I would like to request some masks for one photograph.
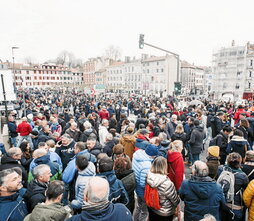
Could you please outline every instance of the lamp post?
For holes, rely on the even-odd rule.
[[[16,79],[15,70],[14,63],[15,65],[14,61],[15,59],[14,55],[14,51],[15,49],[19,49],[19,47],[13,47],[11,48],[12,50],[12,56],[13,66],[13,70],[14,84],[14,89],[16,92]]]

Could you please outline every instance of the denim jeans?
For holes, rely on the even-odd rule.
[[[137,197],[136,208],[134,214],[134,221],[146,221],[148,217],[148,209],[146,204],[143,198],[138,196]]]
[[[242,219],[243,214],[243,210],[233,210],[234,215],[234,219],[232,220],[237,221],[241,221]]]
[[[199,159],[199,154],[192,154],[192,164],[194,164],[194,162],[199,160],[200,158]]]
[[[13,147],[17,147],[17,137],[11,137],[10,140],[11,144]]]

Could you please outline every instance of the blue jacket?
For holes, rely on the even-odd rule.
[[[146,148],[148,144],[151,144],[147,141],[139,138],[137,138],[135,143],[135,147],[140,149],[145,150],[145,148]]]
[[[67,184],[72,182],[74,178],[76,173],[77,173],[76,162],[76,156],[79,155],[83,154],[87,156],[87,160],[93,162],[91,163],[95,163],[96,161],[96,159],[94,155],[89,153],[87,149],[85,150],[80,152],[72,158],[70,162],[69,162],[62,175],[62,179],[64,183],[68,183]]]
[[[122,203],[126,205],[130,202],[129,201],[128,195],[125,189],[121,180],[118,180],[116,176],[114,171],[107,171],[109,172],[104,172],[97,175],[103,177],[104,177],[108,180],[110,188],[109,201],[111,201],[113,203]]]
[[[194,221],[198,221],[203,218],[205,214],[209,214],[214,215],[217,221],[221,221],[220,217],[219,212],[221,205],[225,204],[225,200],[224,195],[222,189],[219,184],[216,183],[212,178],[208,177],[198,177],[194,176],[189,180],[184,180],[179,191],[181,199],[185,202],[184,213],[184,220],[189,221],[189,220]]]
[[[132,216],[129,210],[122,204],[118,204],[120,203],[114,204],[110,203],[109,205],[102,209],[96,209],[82,210],[82,212],[81,214],[72,216],[68,221],[92,221],[96,220],[105,221],[120,221],[118,220],[125,221],[133,221]]]
[[[12,194],[14,195],[8,196],[0,196],[0,221],[7,221],[5,220],[12,221],[23,221],[23,220],[28,213],[27,207],[23,200],[23,196],[25,193],[26,189],[22,188],[19,192]]]
[[[138,150],[133,154],[132,166],[135,173],[136,185],[136,192],[138,196],[143,197],[144,197],[144,193],[146,181],[146,178],[147,174],[150,170],[153,159],[151,157],[146,154],[144,150]]]

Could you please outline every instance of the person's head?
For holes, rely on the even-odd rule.
[[[106,141],[112,141],[113,139],[113,135],[110,133],[109,132],[106,136]]]
[[[232,128],[229,126],[227,125],[223,127],[223,130],[224,134],[228,135],[232,132]]]
[[[196,119],[194,121],[194,126],[196,126],[196,127],[200,125],[200,121]]]
[[[105,157],[101,159],[98,162],[98,167],[99,173],[101,173],[111,171],[113,170],[114,163],[112,159],[113,158]]]
[[[14,148],[9,148],[11,149],[7,150],[8,157],[9,156],[14,159],[16,160],[20,160],[22,156],[22,152],[20,148],[18,148],[12,147]]]
[[[103,119],[101,123],[102,125],[103,126],[108,127],[109,125],[109,123],[107,119]]]
[[[156,145],[151,144],[147,145],[147,146],[145,150],[145,153],[152,158],[156,158],[154,157],[158,156],[159,152],[158,151],[158,147]]]
[[[42,128],[42,129],[45,133],[49,133],[50,132],[50,128],[49,125],[44,125]]]
[[[158,136],[158,137],[160,141],[160,142],[166,140],[167,140],[167,134],[163,132],[160,132]]]
[[[98,163],[102,158],[107,157],[108,157],[107,153],[99,153],[96,158],[97,160]]]
[[[208,148],[208,154],[211,156],[215,157],[219,157],[220,149],[220,147],[218,146],[211,146],[209,147]]]
[[[114,169],[116,174],[122,174],[126,171],[130,170],[132,166],[131,164],[131,160],[130,162],[129,158],[124,157],[121,157],[117,158],[114,162]]]
[[[23,153],[31,153],[32,150],[31,149],[29,142],[25,141],[23,141],[20,145],[20,147],[19,147]]]
[[[103,204],[108,202],[109,193],[110,189],[109,188],[109,184],[107,180],[103,178],[97,176],[90,179],[87,184],[84,191],[84,198],[85,202],[96,205]]]
[[[209,214],[206,214],[203,219],[199,220],[202,221],[216,221],[216,219],[213,215]]]
[[[176,140],[172,142],[171,142],[169,147],[171,147],[169,149],[173,152],[180,152],[181,154],[183,147],[183,142],[180,140]]]
[[[176,123],[177,121],[177,115],[173,114],[171,118],[172,122]]]
[[[227,156],[227,162],[228,166],[234,169],[236,169],[240,168],[241,162],[242,162],[242,158],[240,154],[235,152],[231,153]]]
[[[144,136],[148,137],[149,135],[149,131],[146,129],[141,129],[139,133]]]
[[[32,174],[34,178],[35,179],[43,183],[48,183],[50,180],[51,175],[52,177],[51,171],[49,166],[45,164],[41,164],[39,165],[34,168],[33,167]]]
[[[96,138],[92,137],[88,137],[86,144],[87,149],[90,150],[96,145]]]
[[[156,158],[155,159],[152,164],[150,171],[153,173],[159,174],[166,175],[168,174],[167,167],[167,161],[164,157],[160,156]]]
[[[85,121],[83,124],[85,130],[91,129],[92,128],[92,124],[88,121]]]
[[[51,140],[46,141],[46,143],[49,147],[50,148],[54,148],[55,146],[55,141],[51,139]]]
[[[38,145],[38,149],[44,149],[48,152],[49,151],[49,147],[46,142],[40,142]]]
[[[71,131],[72,130],[76,130],[77,128],[77,123],[73,122],[72,122],[70,126]]]
[[[8,119],[11,123],[12,122],[16,120],[15,119],[14,116],[10,115],[9,114]]]
[[[176,127],[175,132],[180,134],[184,133],[184,129],[182,124],[178,124]]]
[[[238,129],[236,129],[235,131],[234,129],[233,135],[236,136],[244,137],[244,135],[242,131]]]
[[[33,158],[36,159],[41,157],[47,155],[48,152],[43,148],[40,148],[36,149],[33,153]]]
[[[208,166],[206,165],[207,164],[201,161],[195,161],[195,162],[192,167],[192,174],[195,175],[193,176],[204,177],[208,176],[209,172]]]
[[[80,152],[85,150],[86,148],[85,143],[80,141],[76,143],[74,147],[74,153],[76,154]]]
[[[33,138],[33,139],[39,136],[39,132],[35,130],[33,130],[30,134],[31,138]]]
[[[22,117],[22,119],[21,119],[23,122],[27,122],[27,118],[26,117]]]
[[[23,187],[22,182],[22,172],[20,168],[14,167],[16,168],[7,169],[0,171],[0,196],[8,196],[13,194],[19,190]]]
[[[70,135],[66,134],[63,134],[61,137],[62,145],[67,146],[69,143],[70,145],[71,139]]]
[[[248,120],[245,119],[241,119],[240,122],[240,126],[242,126],[246,128],[249,128],[250,126]]]
[[[254,162],[254,151],[252,150],[250,150],[246,152],[245,161],[246,162]]]
[[[187,122],[189,126],[190,125],[193,125],[194,124],[194,120],[195,120],[193,117],[189,117]]]
[[[116,158],[122,157],[124,154],[124,146],[121,144],[116,144],[113,148],[113,154],[114,154]]]
[[[55,202],[61,202],[63,194],[65,190],[65,187],[63,181],[57,180],[53,180],[55,181],[50,182],[46,191],[46,202],[50,201]]]
[[[242,120],[242,119],[246,119],[246,113],[242,112],[244,113],[240,113],[239,115],[239,119]]]
[[[76,166],[79,171],[85,170],[87,167],[89,163],[86,157],[86,155],[82,154],[81,154],[77,156],[76,159]]]
[[[141,129],[139,130],[144,129],[147,127],[143,124],[139,124],[139,128],[137,129]]]
[[[221,119],[222,120],[224,120],[224,113],[223,112],[219,112],[217,115],[217,117]]]

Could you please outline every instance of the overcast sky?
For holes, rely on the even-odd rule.
[[[90,57],[102,55],[106,48],[111,45],[121,48],[122,56],[133,56],[140,57],[141,53],[145,53],[157,55],[165,55],[160,51],[146,47],[142,51],[138,47],[139,33],[145,34],[145,42],[150,43],[180,54],[180,58],[199,65],[211,65],[212,54],[217,48],[230,46],[232,40],[234,39],[237,45],[242,45],[249,41],[253,43],[254,31],[254,25],[253,0],[209,0],[115,0],[2,0],[0,14],[0,60],[11,60],[11,47],[17,46],[21,49],[15,50],[15,59],[20,62],[26,57],[32,57],[34,61],[41,62],[50,59],[56,58],[61,51],[66,50],[73,52],[75,56],[84,60]]]

